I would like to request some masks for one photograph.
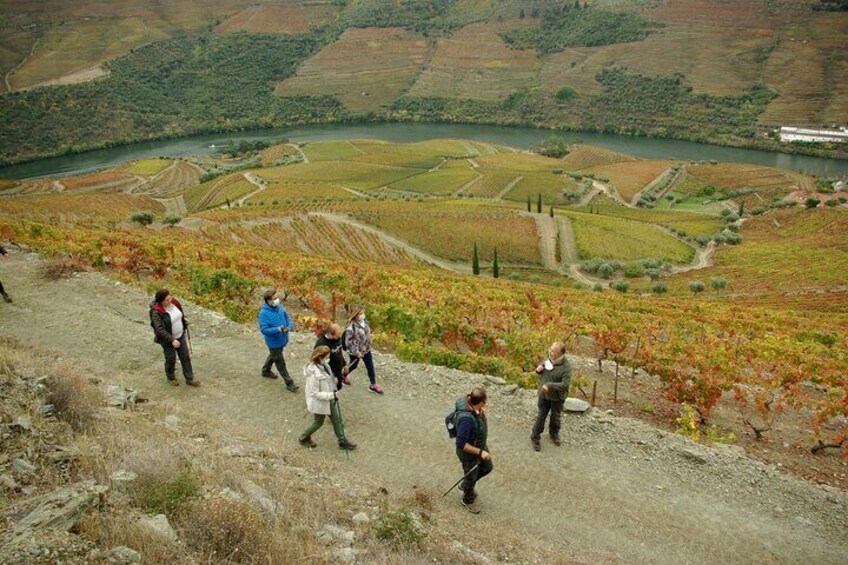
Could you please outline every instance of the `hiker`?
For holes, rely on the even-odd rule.
[[[348,366],[345,360],[343,352],[342,335],[342,329],[338,324],[332,323],[318,337],[316,341],[315,347],[324,345],[330,349],[329,365],[335,379],[336,390],[341,390],[343,385],[351,383],[347,375],[348,371]]]
[[[477,515],[480,511],[476,503],[477,494],[475,490],[476,483],[492,471],[493,466],[487,444],[487,422],[485,412],[487,397],[485,389],[476,387],[470,394],[463,398],[458,399],[455,406],[456,411],[456,453],[461,463],[465,477],[460,487],[464,494],[462,501],[463,506],[471,512]]]
[[[313,423],[300,435],[299,442],[303,447],[313,448],[318,447],[311,437],[323,424],[326,416],[329,414],[340,449],[347,450],[352,450],[356,448],[356,444],[346,438],[338,406],[338,395],[331,370],[327,363],[331,352],[329,347],[321,345],[315,348],[310,357],[310,363],[304,366],[305,384],[305,396],[308,411],[314,415]]]
[[[571,367],[565,355],[565,344],[561,342],[553,342],[548,351],[548,357],[535,368],[539,379],[539,385],[537,406],[538,410],[536,419],[531,434],[531,443],[535,451],[541,451],[540,440],[548,414],[550,413],[549,433],[552,443],[557,446],[561,445],[560,437],[561,415],[564,403],[568,395],[571,375]]]
[[[377,384],[371,348],[371,331],[365,315],[364,309],[360,306],[356,306],[344,335],[344,344],[350,356],[349,374],[355,369],[360,361],[364,361],[370,383],[368,390],[379,395],[383,394],[383,388]]]
[[[3,299],[7,303],[12,303],[12,299],[6,292],[2,284],[2,281],[0,281],[0,295],[2,295]],[[5,248],[0,244],[0,256],[7,257],[7,252]]]
[[[150,319],[154,332],[154,341],[162,346],[165,359],[165,372],[168,382],[174,386],[179,386],[175,376],[176,360],[178,356],[186,384],[190,386],[200,386],[200,382],[194,378],[192,366],[188,332],[189,324],[184,314],[183,308],[179,301],[171,295],[168,289],[162,288],[155,293],[154,299],[150,306]]]
[[[261,376],[270,379],[276,379],[277,375],[272,372],[272,365],[275,365],[290,392],[296,392],[300,389],[294,382],[287,370],[283,351],[289,340],[289,332],[295,328],[288,313],[280,303],[280,299],[275,289],[269,289],[263,295],[263,304],[258,314],[258,320],[259,328],[264,337],[269,353],[261,369]]]

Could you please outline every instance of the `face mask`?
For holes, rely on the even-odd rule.
[[[276,298],[272,301],[272,305],[275,306],[275,307],[280,305],[280,299],[278,298]]]
[[[364,314],[360,314],[357,318],[358,321],[360,322],[364,322],[365,318],[365,316]]]
[[[544,368],[547,370],[552,370],[554,366],[551,360],[550,359],[546,359],[544,363]]]

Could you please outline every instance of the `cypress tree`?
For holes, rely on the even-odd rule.
[[[738,215],[741,219],[743,217],[744,213],[744,200],[740,202],[738,211]]]
[[[472,262],[472,271],[474,275],[479,275],[480,273],[479,259],[478,252],[478,248],[476,242],[474,244]]]
[[[498,259],[497,250],[495,247],[494,251],[493,264],[492,268],[493,272],[493,277],[495,278],[499,278],[499,270]]]
[[[554,209],[553,205],[551,205],[549,213],[551,218],[554,218],[555,214],[554,213]]]
[[[537,205],[537,213],[542,213],[542,197],[541,193],[538,194]]]
[[[528,194],[527,201],[527,211],[529,212],[533,211],[531,209],[531,199],[529,195]]]

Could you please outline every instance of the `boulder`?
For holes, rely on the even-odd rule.
[[[107,385],[106,392],[107,402],[108,406],[124,409],[137,402],[138,392],[133,389],[118,385]]]
[[[17,473],[22,475],[26,475],[31,474],[37,471],[37,467],[24,458],[16,458],[11,461],[12,469]]]
[[[146,516],[139,520],[139,524],[152,533],[166,540],[174,542],[177,541],[177,535],[175,531],[164,514],[160,514],[155,516]]]
[[[93,480],[87,480],[64,487],[52,492],[41,495],[34,499],[27,501],[28,505],[35,504],[35,508],[23,518],[14,526],[13,535],[18,536],[28,536],[35,530],[61,532],[67,532],[90,510],[100,505],[102,495],[106,493],[109,488],[98,484]]]
[[[591,408],[591,404],[581,399],[568,397],[565,402],[563,408],[566,412],[583,413],[587,411]]]
[[[488,375],[486,375],[485,378],[486,381],[492,384],[502,386],[507,384],[507,382],[504,378]]]

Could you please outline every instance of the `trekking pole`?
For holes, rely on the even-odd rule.
[[[339,421],[342,432],[342,438],[344,442],[345,451],[346,455],[346,458],[349,462],[349,452],[348,443],[346,438],[346,434],[339,401],[336,392],[336,397],[335,402],[339,417]]]
[[[478,463],[466,473],[449,489],[443,494],[443,497],[447,495],[480,466],[480,460]]]
[[[193,358],[193,354],[191,342],[190,331],[188,327],[186,327],[185,332],[186,332],[187,342],[189,353],[189,359]]]

